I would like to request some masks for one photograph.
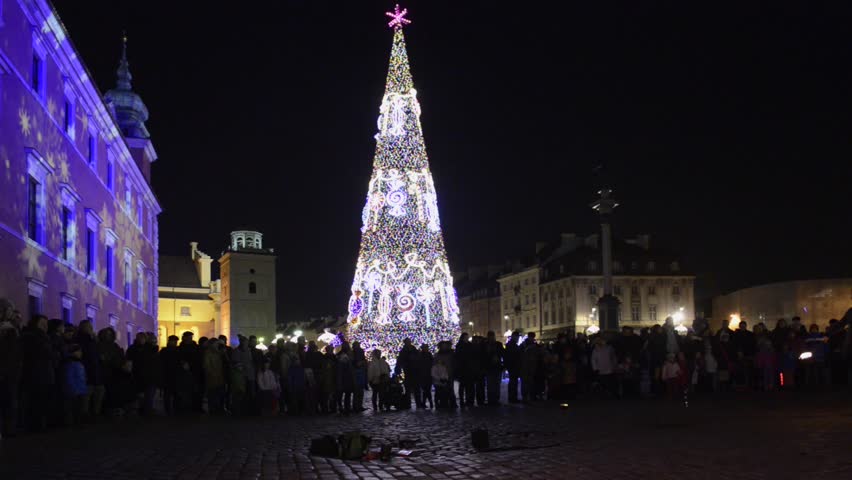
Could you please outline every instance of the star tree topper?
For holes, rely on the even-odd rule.
[[[385,12],[387,16],[392,19],[388,24],[388,26],[395,29],[399,29],[406,25],[410,24],[412,22],[404,17],[408,14],[407,8],[400,10],[399,4],[396,4],[394,12]]]

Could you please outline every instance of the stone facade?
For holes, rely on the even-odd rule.
[[[580,238],[573,234],[563,234],[560,242],[551,245],[540,244],[530,266],[499,277],[504,330],[534,331],[544,339],[555,338],[559,332],[581,332],[598,323],[596,303],[603,293],[603,282],[598,234]],[[662,324],[667,316],[672,316],[679,322],[689,323],[694,317],[694,276],[682,273],[679,261],[667,253],[650,249],[648,235],[613,242],[613,295],[621,301],[620,325],[640,327]]]
[[[51,4],[43,0],[3,1],[0,37],[0,296],[10,298],[25,317],[38,313],[76,323],[85,318],[93,320],[97,329],[112,325],[123,345],[139,331],[156,331],[158,268],[157,214],[162,210],[150,187],[150,165],[157,157],[144,125],[147,113],[140,98],[131,89],[126,53],[119,63],[117,88],[101,96]]]
[[[825,329],[830,319],[841,319],[847,310],[852,307],[852,278],[841,278],[782,282],[750,287],[713,298],[713,328],[719,328],[723,323],[728,323],[731,315],[737,315],[751,325],[764,321],[769,328],[773,328],[778,318],[784,318],[789,321],[793,316],[799,316],[804,325],[816,324]]]
[[[273,249],[264,249],[262,245],[262,236],[259,232],[239,231],[231,233],[232,241],[230,246],[219,260],[221,277],[221,333],[227,336],[231,342],[236,343],[238,333],[247,336],[253,335],[271,338],[276,331],[276,296],[275,257]]]

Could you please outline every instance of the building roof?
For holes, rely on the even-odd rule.
[[[202,288],[201,282],[195,265],[192,259],[186,256],[171,256],[161,255],[159,258],[159,285],[165,287],[198,288]]]
[[[205,292],[201,293],[175,292],[160,290],[157,297],[164,299],[191,300],[201,300],[210,301],[211,299],[209,293]]]

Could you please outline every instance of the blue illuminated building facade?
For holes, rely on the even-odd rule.
[[[138,331],[157,332],[158,237],[157,216],[162,210],[150,187],[151,165],[157,157],[145,123],[149,114],[140,96],[133,92],[125,42],[118,66],[116,87],[101,95],[51,4],[44,0],[0,0],[0,189],[0,296],[13,302],[26,318],[36,312],[76,324],[83,319],[92,319],[97,330],[112,325],[125,346]]]

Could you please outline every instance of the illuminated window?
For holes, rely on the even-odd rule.
[[[105,257],[104,255],[106,275],[105,282],[107,288],[114,291],[115,287],[115,250],[117,241],[117,237],[112,230],[108,229],[107,228],[105,236]]]
[[[60,235],[61,239],[60,252],[60,256],[72,265],[76,257],[77,236],[76,217],[76,203],[80,201],[79,195],[72,189],[70,185],[62,183],[60,186],[60,194],[62,206],[60,212],[61,230]]]
[[[657,320],[657,312],[656,305],[649,305],[649,318],[651,322],[656,322]]]
[[[191,310],[189,306],[181,306],[180,309],[180,316],[184,316],[188,317],[191,316]]]
[[[109,154],[107,155],[106,176],[106,180],[105,182],[108,189],[111,193],[114,193],[115,185],[115,176],[114,161],[111,155]]]
[[[87,154],[87,161],[90,166],[96,166],[97,160],[97,139],[95,134],[90,133],[88,137],[87,144],[88,151]]]
[[[131,301],[132,291],[132,271],[131,260],[132,254],[125,252],[124,269],[124,297],[128,302]]]
[[[144,267],[140,262],[137,265],[137,307],[141,309],[144,308],[145,303],[144,298],[145,285],[144,272]]]
[[[61,314],[61,318],[64,323],[72,323],[73,317],[73,305],[76,298],[64,292],[61,296],[61,308],[60,312]]]
[[[28,177],[27,228],[28,238],[38,241],[38,210],[38,194],[41,186],[37,180],[31,176]]]
[[[97,306],[90,304],[86,304],[86,319],[91,322],[93,327],[97,329],[97,313],[99,309]]]
[[[96,234],[91,228],[87,228],[86,249],[87,256],[86,261],[86,268],[87,274],[96,274],[96,251],[95,253],[96,245]]]
[[[75,124],[76,96],[70,86],[69,81],[65,78],[65,94],[63,108],[63,127],[65,132],[71,139],[75,139]]]
[[[43,302],[42,302],[44,291],[47,287],[47,285],[35,279],[30,279],[27,284],[28,294],[28,310],[29,318],[35,315],[43,313]]]
[[[44,100],[45,94],[45,56],[43,51],[34,43],[34,49],[31,70],[31,85],[32,89],[40,99]]]
[[[250,282],[249,285],[249,294],[256,294],[257,289],[256,284],[255,282]]]
[[[61,213],[61,257],[66,260],[71,260],[69,252],[73,248],[72,241],[70,237],[70,231],[73,220],[71,210],[63,205]]]

